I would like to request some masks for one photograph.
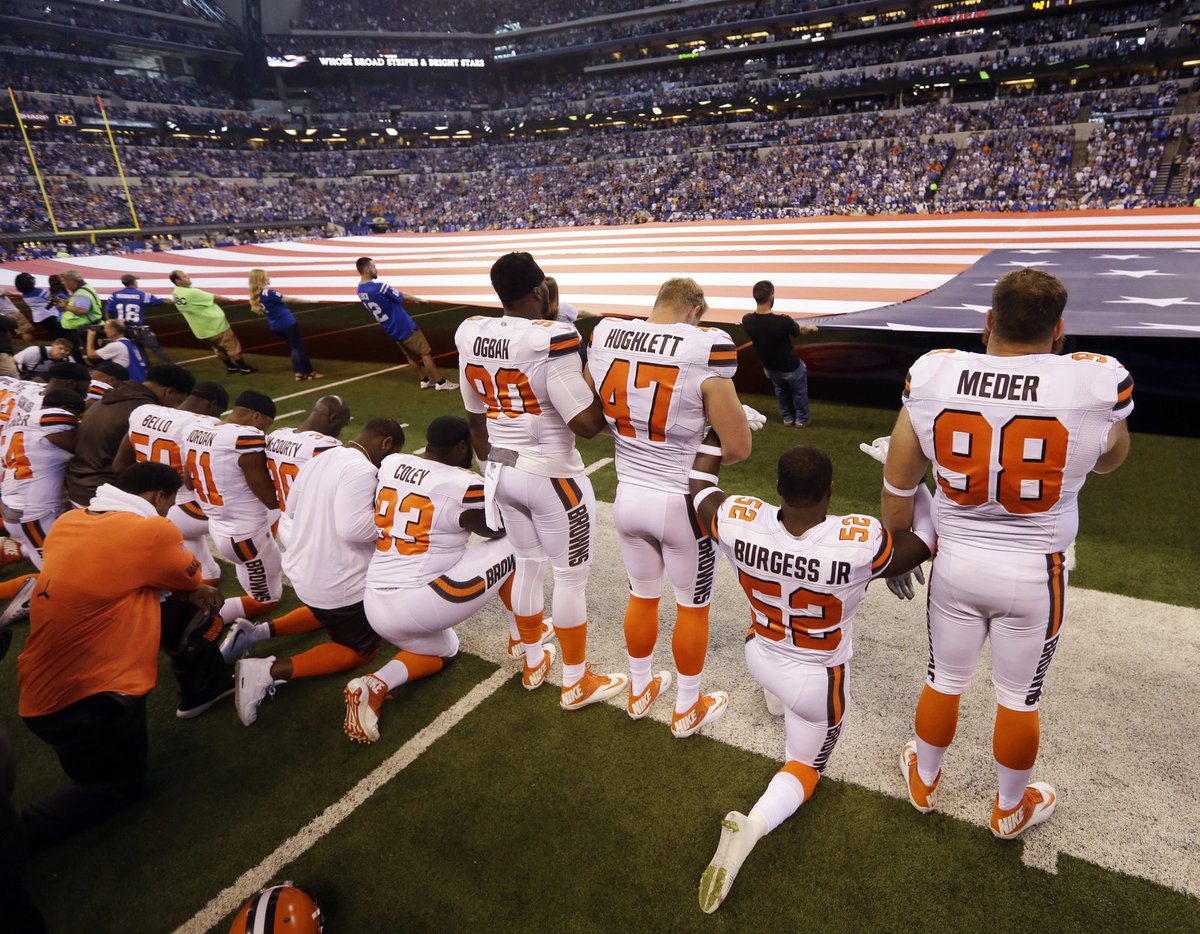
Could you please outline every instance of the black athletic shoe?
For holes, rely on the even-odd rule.
[[[231,375],[236,375],[241,371],[236,367],[227,365],[226,368],[227,373]]]
[[[192,719],[202,714],[218,702],[234,693],[234,682],[232,674],[217,681],[210,687],[193,695],[181,696],[179,706],[176,712],[176,717],[182,719]]]
[[[258,372],[257,368],[244,363],[239,365],[236,371],[237,372],[243,375],[253,374]]]

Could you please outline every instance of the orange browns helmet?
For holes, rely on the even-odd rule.
[[[251,897],[238,913],[230,929],[230,934],[320,934],[323,930],[323,914],[317,901],[308,893],[291,882],[287,881],[277,885],[266,887]]]

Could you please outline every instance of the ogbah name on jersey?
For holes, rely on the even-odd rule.
[[[764,571],[774,575],[813,583],[821,582],[821,559],[813,557],[807,557],[793,553],[771,550],[737,538],[734,544],[734,552],[737,561],[749,567]],[[823,582],[827,585],[849,584],[852,565],[848,562],[835,560],[829,570],[828,579]]]
[[[476,357],[492,359],[510,359],[509,353],[510,339],[476,337],[473,344],[472,351]]]
[[[956,394],[1012,401],[1038,401],[1037,394],[1040,376],[1034,375],[983,372],[964,370],[960,373]]]
[[[670,334],[656,334],[643,331],[631,331],[613,327],[606,338],[603,347],[612,349],[627,350],[639,353],[674,356],[684,339],[684,335]]]

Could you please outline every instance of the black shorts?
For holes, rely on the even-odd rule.
[[[361,655],[369,655],[378,649],[382,641],[381,637],[372,629],[365,614],[363,601],[352,605],[336,609],[324,609],[309,607],[313,614],[329,634],[332,641],[356,651]]]

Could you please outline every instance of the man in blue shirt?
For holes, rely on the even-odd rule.
[[[420,384],[420,389],[455,390],[459,385],[443,378],[433,360],[429,342],[402,305],[406,300],[421,303],[426,300],[414,295],[402,293],[388,285],[377,281],[378,275],[373,259],[361,256],[355,264],[360,276],[358,298],[381,325],[387,334],[400,345],[410,364],[423,374]]]
[[[124,274],[121,279],[123,289],[113,292],[105,304],[104,311],[106,317],[120,322],[125,326],[126,334],[146,352],[153,352],[164,364],[173,362],[161,346],[155,334],[145,323],[145,307],[174,302],[170,297],[165,299],[137,288],[138,278],[132,274]]]

